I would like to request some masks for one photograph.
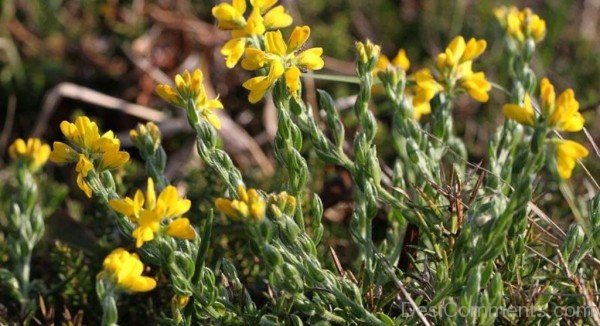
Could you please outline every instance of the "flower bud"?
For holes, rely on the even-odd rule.
[[[278,215],[285,214],[289,216],[293,216],[295,212],[296,206],[296,198],[284,191],[276,195],[272,193],[268,199],[270,205],[272,209],[278,218]]]
[[[276,326],[281,325],[280,321],[279,321],[277,316],[269,314],[265,314],[267,315],[263,315],[260,320],[259,323],[260,326]]]
[[[571,224],[567,232],[566,238],[563,244],[561,249],[562,253],[566,258],[576,250],[578,246],[580,246],[584,239],[584,233],[581,227],[577,224]]]
[[[500,274],[495,274],[491,282],[490,293],[494,294],[492,295],[497,295],[502,296],[503,290],[503,282],[502,278]]]
[[[406,141],[407,148],[407,152],[410,159],[414,164],[417,164],[419,161],[418,147],[417,146],[413,139],[408,139],[407,143]]]
[[[360,42],[356,42],[356,48],[358,53],[359,65],[359,70],[364,73],[372,71],[375,67],[377,63],[381,50],[379,46],[374,44],[368,39],[366,43]]]
[[[537,79],[534,72],[529,68],[526,68],[524,72],[524,87],[527,93],[532,94],[535,92],[536,85],[537,83]]]
[[[284,224],[285,226],[284,233],[287,238],[290,242],[295,242],[298,237],[299,232],[300,234],[300,229],[292,219],[286,216]]]
[[[298,310],[299,311],[308,316],[312,316],[316,313],[315,308],[311,301],[307,300],[297,299],[295,303],[295,306]]]
[[[325,279],[325,275],[324,275],[322,270],[315,264],[311,262],[307,262],[306,264],[305,262],[305,267],[307,268],[309,275],[315,282],[320,283],[324,281]]]
[[[263,248],[263,252],[265,261],[272,267],[280,266],[283,262],[283,260],[282,256],[278,250],[274,247],[272,245],[266,244]]]
[[[161,135],[157,125],[152,122],[149,122],[145,124],[138,124],[138,126],[130,131],[130,136],[132,141],[140,150],[152,153],[157,150],[160,146],[161,140]]]
[[[303,280],[300,274],[296,268],[292,265],[286,262],[283,266],[283,272],[284,276],[283,283],[286,289],[287,290],[293,293],[298,293],[302,291],[304,285]]]
[[[590,212],[591,210],[591,218],[592,226],[595,227],[600,227],[600,194],[597,194],[593,199],[591,205]]]
[[[525,41],[522,54],[523,54],[523,60],[526,62],[530,62],[535,51],[535,41],[530,37],[528,37]]]

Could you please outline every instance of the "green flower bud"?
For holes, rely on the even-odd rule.
[[[295,242],[298,237],[300,230],[296,223],[290,218],[289,217],[285,217],[285,226],[284,230],[283,230],[286,237],[290,242]]]
[[[518,81],[517,80],[513,86],[513,87],[510,98],[510,102],[515,103],[521,103],[525,97],[525,89],[522,83]]]
[[[414,141],[415,140],[410,139],[406,142],[407,148],[407,152],[410,159],[412,163],[416,164],[420,161],[419,155],[419,151],[418,147]]]
[[[584,234],[583,230],[579,225],[574,223],[570,225],[564,242],[561,248],[561,251],[566,260],[579,246],[580,246],[584,239]]]
[[[529,36],[526,40],[524,45],[522,55],[523,53],[523,61],[526,62],[530,62],[535,51],[535,41],[530,37]]]
[[[374,44],[368,39],[366,43],[360,42],[356,42],[356,49],[358,53],[358,61],[359,71],[361,74],[370,73],[375,67],[377,63],[381,50],[379,46]]]
[[[524,72],[524,87],[527,93],[532,94],[535,92],[536,85],[537,83],[537,79],[534,72],[529,68],[526,68]]]
[[[259,323],[260,326],[278,326],[282,324],[282,323],[279,322],[278,317],[274,315],[266,314],[267,315],[263,315],[260,320]]]
[[[312,316],[315,315],[316,311],[314,304],[309,300],[297,300],[294,307],[296,308],[302,313],[308,316]]]
[[[503,282],[502,278],[500,274],[495,274],[492,280],[490,288],[490,292],[492,296],[502,297],[503,291]]]
[[[303,279],[297,269],[292,265],[288,263],[284,263],[283,268],[283,272],[284,276],[283,280],[283,284],[286,289],[287,290],[292,293],[297,293],[301,292],[304,286]]]
[[[263,248],[263,253],[265,261],[272,267],[280,266],[283,262],[283,258],[280,252],[274,247],[272,245],[266,244]]]
[[[313,279],[315,282],[320,283],[324,281],[325,281],[325,276],[323,272],[319,266],[310,262],[308,262],[304,264],[304,265],[308,271],[309,275],[309,277]]]

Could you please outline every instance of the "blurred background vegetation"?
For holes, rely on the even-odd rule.
[[[59,138],[59,121],[84,113],[96,119],[102,127],[117,132],[131,153],[128,130],[140,121],[155,120],[164,132],[164,144],[169,155],[167,173],[173,182],[185,189],[197,208],[204,211],[224,188],[203,168],[195,152],[185,118],[154,95],[154,87],[182,70],[200,67],[205,71],[207,87],[220,96],[226,108],[224,114],[223,145],[250,179],[249,184],[276,191],[284,173],[278,173],[271,147],[276,125],[275,109],[270,101],[250,106],[241,83],[251,75],[239,68],[227,70],[218,50],[228,36],[216,28],[209,10],[218,0],[100,1],[58,0],[1,0],[0,8],[0,169],[7,164],[6,147],[17,137],[39,136],[50,142]],[[451,0],[280,0],[292,14],[296,24],[309,24],[313,30],[312,45],[323,47],[326,58],[325,74],[354,75],[354,41],[368,39],[381,44],[384,53],[392,57],[400,47],[406,49],[412,64],[411,70],[428,65],[452,37],[459,34],[488,40],[488,48],[477,68],[485,71],[491,81],[506,87],[507,75],[501,33],[493,15],[493,8],[502,5],[529,6],[547,21],[548,33],[537,52],[533,67],[539,77],[548,76],[560,91],[572,86],[580,103],[591,138],[600,141],[600,120],[595,117],[600,101],[600,0],[498,1]],[[74,177],[70,170],[50,165],[45,168],[51,176],[41,181],[48,190],[48,221],[47,236],[34,259],[34,273],[51,287],[57,285],[56,295],[47,297],[59,316],[68,308],[72,316],[81,309],[93,321],[99,312],[86,308],[93,300],[93,275],[105,253],[116,246],[117,234],[103,232],[110,227],[78,189],[59,184],[52,180],[62,180],[73,186]],[[345,225],[351,211],[351,179],[345,171],[319,162],[307,152],[313,171],[312,185],[324,201],[328,226],[325,243],[336,248],[343,263],[354,262],[355,252]],[[459,98],[454,111],[457,131],[466,140],[472,162],[484,164],[488,138],[503,120],[500,108],[505,99],[501,92],[494,90],[489,103],[481,105],[465,98]],[[552,216],[570,219],[581,206],[574,200],[565,208],[563,196],[570,191],[586,198],[589,180],[575,177],[573,189],[559,191],[551,181],[538,187],[539,203]],[[245,249],[236,240],[236,226],[220,220],[219,231],[230,236],[220,237],[213,256],[228,255],[244,268],[241,273],[252,282],[252,261],[244,258]],[[334,94],[351,131],[352,115],[348,107],[356,88],[351,84],[306,79],[308,101],[315,104],[315,88],[324,88]],[[138,160],[123,173],[122,193],[144,184],[143,165]],[[381,144],[387,141],[386,127],[392,114],[386,106],[374,106],[382,127],[377,139]],[[143,311],[123,311],[122,320],[145,320],[157,307],[148,307]],[[593,153],[585,164],[593,175],[599,175],[600,162]],[[12,310],[0,297],[0,318]],[[382,146],[382,157],[391,156],[391,146]],[[145,305],[143,298],[133,296],[136,306]],[[8,259],[0,246],[0,265]],[[591,150],[591,143],[583,136],[579,139]],[[0,176],[1,181],[8,179],[6,169]],[[2,185],[2,191],[7,194],[8,185]]]

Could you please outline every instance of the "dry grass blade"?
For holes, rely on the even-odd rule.
[[[6,149],[10,135],[12,131],[12,127],[13,127],[16,108],[16,97],[12,93],[8,98],[7,111],[5,120],[4,125],[2,131],[0,135],[0,153],[4,153]]]
[[[149,121],[160,122],[167,118],[166,114],[157,110],[136,104],[127,102],[121,99],[101,93],[92,89],[71,83],[66,82],[59,84],[47,93],[41,112],[37,120],[32,136],[37,137],[41,136],[46,129],[49,119],[57,108],[59,101],[63,98],[69,98],[77,100],[107,109],[118,111],[137,118]]]

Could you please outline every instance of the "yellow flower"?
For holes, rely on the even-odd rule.
[[[575,141],[567,140],[557,140],[556,143],[557,170],[561,178],[566,179],[570,178],[573,170],[576,164],[576,160],[586,157],[589,153],[587,149],[583,146]]]
[[[48,160],[50,153],[50,147],[37,138],[30,138],[26,141],[20,138],[19,138],[10,145],[8,151],[12,160],[22,162],[27,165],[30,170],[34,172],[40,169]]]
[[[146,196],[139,188],[133,197],[126,197],[123,199],[113,199],[109,201],[109,206],[115,211],[124,215],[129,218],[132,222],[137,223],[143,208],[151,211],[154,207],[156,202],[156,198],[153,179],[148,177],[147,184]]]
[[[483,72],[477,72],[463,75],[461,79],[461,85],[463,89],[465,89],[470,96],[477,101],[483,103],[489,101],[489,96],[488,94],[491,89],[491,84],[487,80]]]
[[[74,123],[66,121],[61,122],[60,128],[68,143],[54,142],[52,151],[49,158],[52,162],[59,163],[72,163],[77,162],[76,171],[78,172],[77,181],[79,188],[83,190],[89,198],[92,194],[92,190],[85,180],[86,175],[95,167],[99,171],[118,168],[124,164],[129,160],[129,154],[124,151],[120,151],[120,141],[117,139],[112,131],[100,134],[97,124],[85,116],[77,117]]]
[[[246,190],[245,186],[239,185],[237,190],[238,198],[237,200],[232,200],[223,198],[219,198],[214,202],[218,210],[235,220],[246,220],[250,218],[255,221],[259,221],[263,219],[265,214],[266,202],[258,193],[255,189]]]
[[[318,47],[312,48],[302,51],[298,51],[306,42],[310,35],[310,28],[307,26],[301,26],[294,29],[287,43],[283,39],[281,31],[269,32],[265,33],[265,51],[257,49],[251,48],[246,49],[246,57],[242,62],[242,67],[247,70],[257,70],[263,68],[268,68],[268,72],[267,76],[259,76],[250,79],[243,84],[244,88],[250,90],[249,100],[252,104],[258,102],[278,79],[285,74],[285,81],[288,91],[295,97],[299,96],[300,84],[300,73],[304,70],[319,70],[324,66],[324,62],[321,57],[323,50]]]
[[[549,126],[555,128],[560,131],[574,132],[582,130],[584,125],[585,121],[579,110],[579,104],[574,95],[574,91],[570,89],[565,90],[557,99],[554,87],[547,78],[541,80],[540,89],[540,99],[541,111]],[[503,109],[506,116],[522,124],[531,126],[534,124],[535,116],[528,94],[526,95],[524,106],[520,106],[513,104],[508,104],[504,105]]]
[[[172,221],[167,228],[167,234],[173,237],[190,240],[194,239],[196,235],[195,230],[191,227],[189,219],[185,218],[179,218]]]
[[[187,70],[182,74],[175,75],[175,88],[165,84],[158,85],[155,90],[159,96],[165,100],[175,105],[186,108],[190,99],[194,102],[196,111],[207,121],[217,129],[221,129],[221,124],[219,119],[214,110],[223,109],[223,105],[218,98],[208,100],[205,88],[203,84],[203,74],[198,68],[191,74]]]
[[[376,71],[383,71],[390,68],[398,68],[405,72],[409,70],[410,66],[410,62],[408,58],[404,49],[399,49],[396,55],[391,62],[388,57],[384,55],[380,55],[376,67]]]
[[[428,68],[424,68],[414,73],[409,79],[414,80],[415,85],[407,89],[407,95],[412,98],[413,110],[413,119],[419,120],[424,115],[431,113],[431,109],[430,102],[436,94],[443,90],[443,87],[435,80]]]
[[[131,254],[122,248],[117,248],[110,253],[104,260],[103,265],[103,270],[118,287],[127,292],[145,292],[153,290],[156,286],[156,281],[150,277],[142,276],[142,274],[144,267],[136,253]]]
[[[585,121],[579,110],[579,104],[575,97],[573,89],[566,89],[556,100],[553,86],[548,79],[544,78],[541,83],[540,92],[542,111],[549,117],[548,121],[551,126],[561,131],[574,132],[582,130],[584,125]]]
[[[140,247],[146,242],[151,241],[155,238],[155,234],[164,229],[167,234],[174,237],[185,239],[193,239],[196,233],[187,218],[178,218],[189,210],[191,206],[191,201],[179,197],[177,190],[174,186],[168,186],[163,189],[157,199],[152,178],[148,178],[147,190],[145,196],[142,191],[138,189],[133,198],[129,197],[122,199],[114,199],[109,201],[109,206],[115,211],[128,217],[136,226],[132,234],[136,241],[136,246]],[[168,225],[164,227],[165,220]]]
[[[487,80],[483,72],[472,72],[472,61],[476,59],[485,51],[487,44],[485,40],[478,40],[471,38],[467,43],[462,36],[458,36],[453,39],[444,52],[439,54],[436,60],[436,65],[441,76],[441,82],[447,84],[451,91],[455,86],[459,86],[469,94],[474,99],[479,102],[487,102],[489,99],[488,93],[491,89],[491,85]]]
[[[526,94],[524,100],[524,105],[510,104],[505,104],[503,107],[503,111],[504,115],[508,118],[516,121],[521,124],[526,125],[533,126],[535,122],[535,113],[531,103],[531,100],[529,94]]]
[[[485,51],[487,44],[485,40],[478,40],[471,38],[466,44],[463,36],[456,36],[450,43],[444,52],[439,54],[436,61],[438,69],[441,71],[447,69],[453,72],[455,71],[462,72],[466,70],[471,71],[470,66],[467,70],[459,65],[471,64],[472,61],[476,59]]]
[[[545,37],[546,29],[546,22],[528,8],[524,8],[521,12],[517,7],[512,6],[510,7],[498,7],[494,12],[497,19],[501,25],[506,31],[509,36],[522,44],[527,38],[532,38],[536,43],[541,41]]]
[[[91,198],[92,194],[92,190],[85,180],[85,178],[92,169],[94,168],[93,165],[87,157],[83,154],[79,154],[79,159],[75,169],[78,174],[77,177],[77,183],[80,189],[85,193],[88,198]]]
[[[113,132],[109,131],[101,135],[96,123],[91,121],[87,116],[77,117],[74,124],[64,120],[60,125],[61,130],[63,134],[68,141],[69,145],[61,142],[54,142],[53,146],[53,150],[50,155],[50,160],[56,163],[65,163],[74,162],[79,159],[78,153],[84,154],[91,159],[98,159],[98,166],[100,170],[108,169],[112,169],[122,165],[129,160],[129,155],[127,152],[119,151],[120,142],[115,136]]]
[[[218,25],[220,29],[232,31],[232,39],[227,42],[221,49],[221,54],[226,58],[226,67],[233,68],[241,58],[253,37],[262,35],[268,30],[274,30],[286,27],[292,24],[292,17],[286,13],[284,7],[280,5],[275,7],[277,0],[250,0],[252,8],[247,19],[244,16],[246,9],[246,0],[233,0],[231,4],[227,3],[221,3],[212,9],[212,14],[217,20]]]

